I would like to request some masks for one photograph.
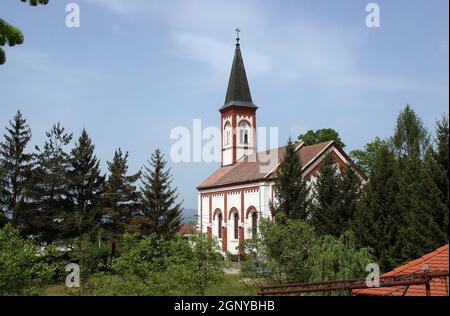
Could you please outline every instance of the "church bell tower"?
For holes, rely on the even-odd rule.
[[[258,108],[253,102],[250,91],[240,47],[239,29],[236,29],[237,34],[235,52],[224,105],[220,108],[221,118],[222,144],[222,166],[229,166],[234,164],[245,155],[250,155],[256,151],[256,112]]]

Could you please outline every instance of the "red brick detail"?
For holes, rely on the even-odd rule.
[[[207,235],[210,237],[212,237],[212,228],[211,227],[207,227]]]
[[[240,217],[241,219],[241,223],[244,223],[244,209],[245,205],[244,192],[242,189],[241,194],[241,213]]]
[[[214,211],[213,220],[215,220],[218,214],[222,214],[222,211],[218,208]]]
[[[250,206],[247,210],[246,215],[246,219],[248,219],[250,214],[253,212],[255,212],[257,215],[258,218],[258,213],[256,208],[254,206]]]
[[[228,215],[228,219],[231,220],[231,216],[235,213],[237,213],[237,214],[239,218],[239,213],[237,209],[234,207],[232,208],[231,208]]]
[[[222,234],[222,249],[225,253],[227,250],[227,227],[223,227]]]
[[[224,222],[226,225],[228,217],[227,214],[227,193],[224,193]]]
[[[209,198],[209,222],[211,225],[212,221],[212,195],[210,195]]]
[[[244,227],[239,227],[239,249],[241,250],[239,250],[242,255],[244,252],[242,248],[242,246],[244,243]]]

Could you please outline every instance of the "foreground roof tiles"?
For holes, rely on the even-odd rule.
[[[428,264],[430,272],[443,272],[449,270],[449,246],[448,244],[418,259],[401,266],[383,275],[384,276],[393,276],[418,273],[422,273],[424,264]],[[425,285],[411,285],[404,294],[406,287],[404,286],[384,288],[376,288],[357,290],[353,290],[353,294],[359,295],[378,296],[426,296]],[[446,282],[443,278],[433,278],[430,284],[432,296],[448,296],[448,277]]]

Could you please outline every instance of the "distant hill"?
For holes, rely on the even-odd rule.
[[[183,223],[187,223],[192,221],[197,222],[198,220],[197,215],[197,210],[195,209],[183,209],[182,214],[182,221]]]

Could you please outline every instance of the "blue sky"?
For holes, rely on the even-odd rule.
[[[157,146],[167,153],[174,141],[169,138],[171,129],[177,126],[191,127],[193,118],[201,118],[204,126],[219,125],[218,110],[223,103],[234,50],[235,27],[240,26],[242,50],[254,102],[260,106],[257,114],[258,126],[279,126],[280,142],[307,130],[328,127],[335,128],[341,135],[349,150],[360,148],[376,136],[385,137],[391,135],[396,117],[406,103],[412,104],[427,126],[432,129],[436,119],[448,111],[449,97],[449,33],[448,0],[414,1],[410,0],[376,1],[381,7],[381,28],[371,29],[365,26],[365,7],[371,1],[293,0],[204,1],[186,0],[161,1],[147,0],[51,0],[47,7],[29,7],[16,0],[2,0],[0,4],[0,16],[25,32],[24,45],[6,49],[8,61],[0,69],[0,126],[4,126],[19,108],[26,117],[33,131],[32,148],[43,143],[46,130],[59,120],[77,137],[83,127],[87,128],[96,145],[97,156],[101,159],[104,168],[118,146],[130,152],[130,171],[138,170]],[[196,186],[216,168],[217,164],[198,163],[170,164],[185,208],[196,208]],[[81,11],[81,28],[71,30],[65,26],[65,6],[71,2],[79,3]]]

